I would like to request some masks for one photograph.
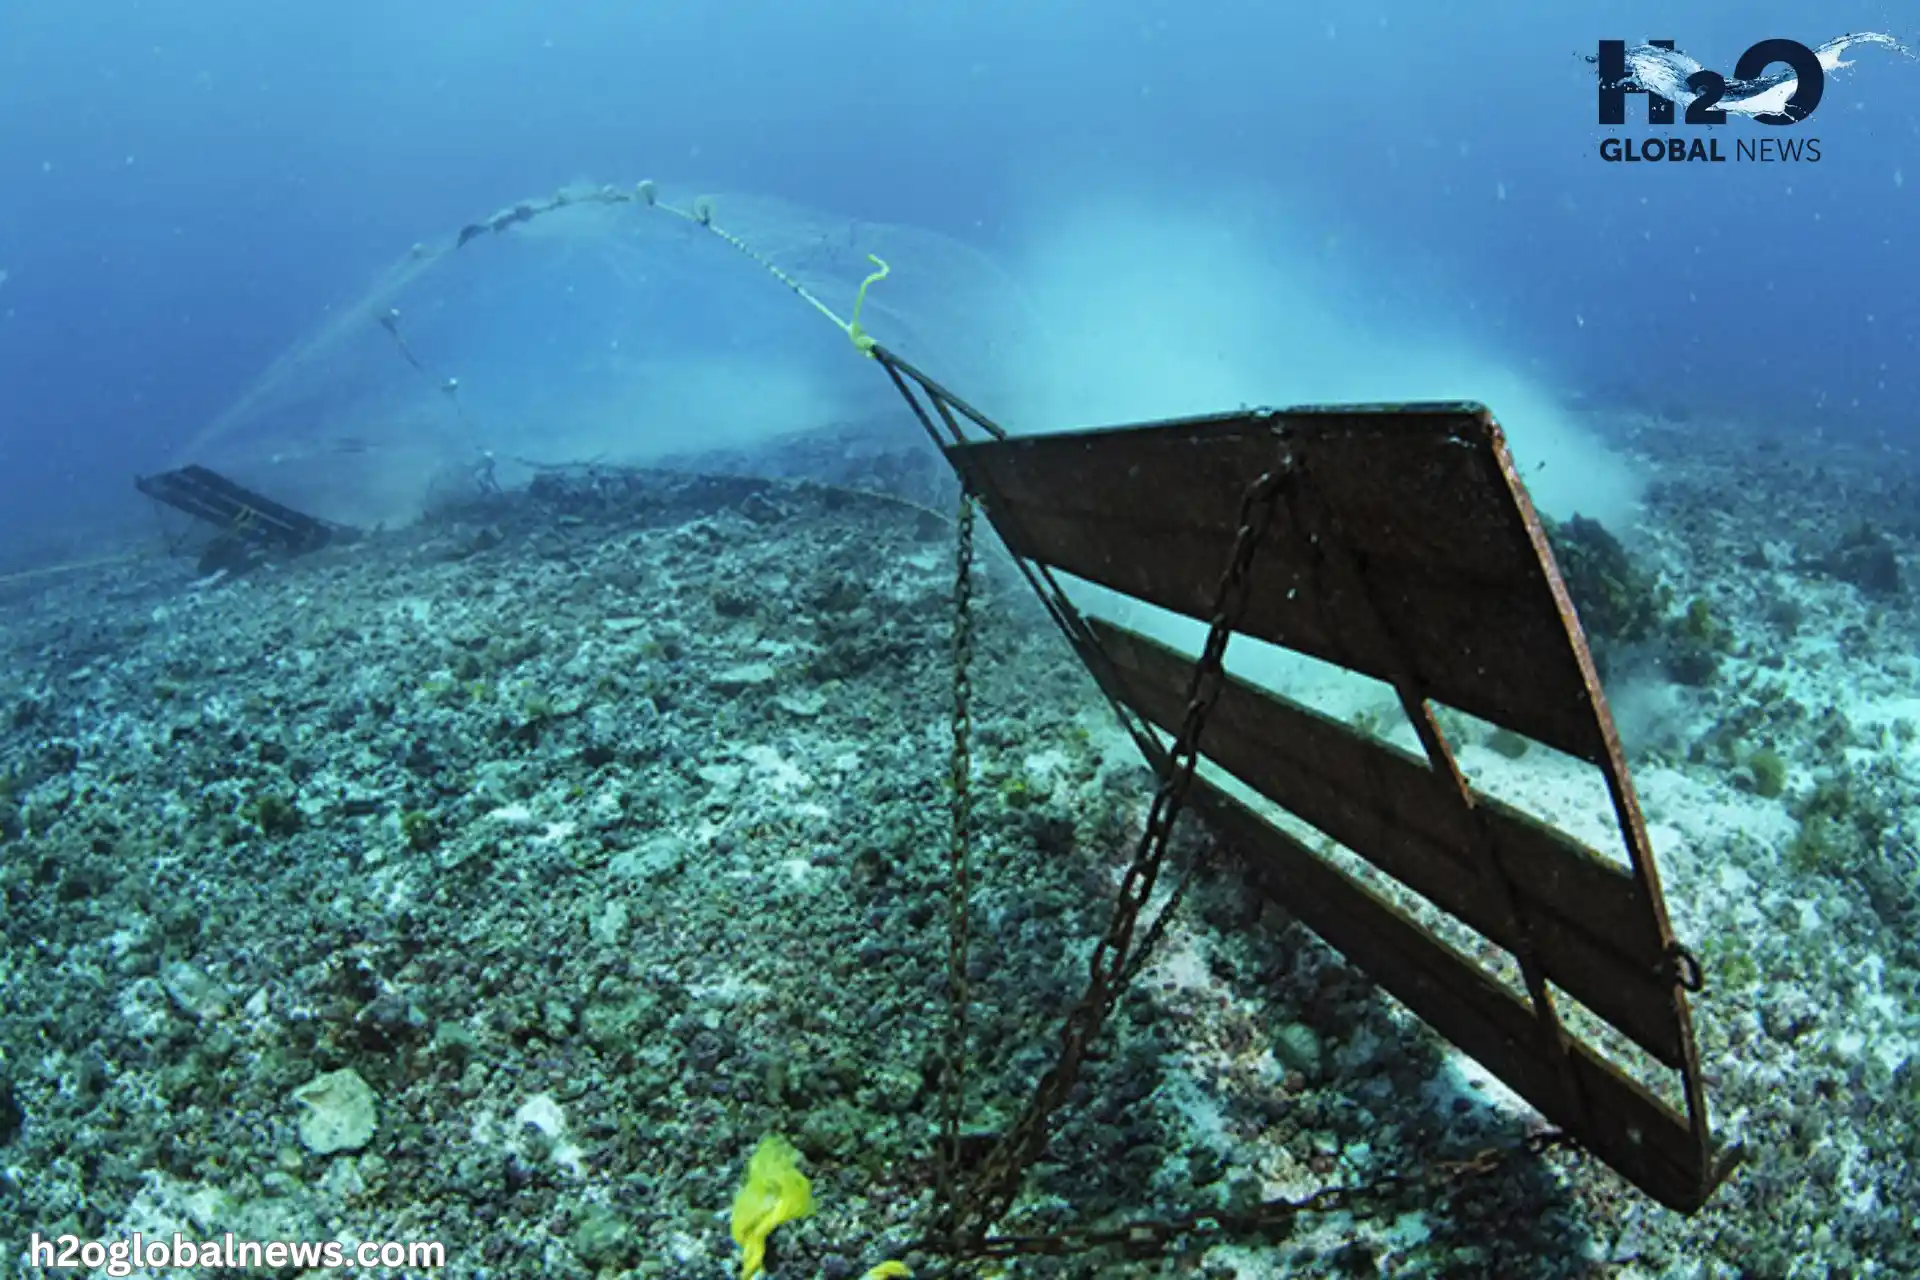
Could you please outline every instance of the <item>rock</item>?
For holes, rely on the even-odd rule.
[[[636,848],[622,850],[612,855],[608,863],[608,870],[615,877],[639,883],[644,883],[677,874],[685,864],[688,852],[687,843],[677,835],[666,833],[653,836]]]
[[[1323,1050],[1320,1038],[1312,1028],[1302,1023],[1294,1022],[1283,1025],[1274,1038],[1274,1054],[1282,1065],[1313,1081],[1319,1078],[1323,1062]]]
[[[614,1267],[631,1257],[634,1245],[634,1232],[630,1223],[607,1207],[595,1205],[587,1209],[574,1226],[571,1243],[577,1256],[588,1266],[597,1269]]]
[[[738,692],[751,687],[768,684],[776,679],[775,669],[766,662],[752,662],[721,671],[712,677],[713,686],[724,692]]]
[[[1783,987],[1774,992],[1762,1009],[1762,1022],[1767,1034],[1774,1040],[1789,1043],[1797,1040],[1814,1026],[1818,1019],[1818,1013],[1810,996],[1799,988]]]
[[[794,716],[805,718],[811,718],[819,715],[826,709],[827,701],[825,694],[816,689],[798,693],[781,695],[774,698],[774,705]]]
[[[369,1141],[376,1127],[375,1098],[369,1085],[351,1068],[318,1075],[293,1091],[292,1097],[307,1108],[298,1125],[299,1138],[309,1150],[317,1154],[359,1150]]]
[[[207,1021],[222,1016],[230,1004],[228,993],[219,983],[191,964],[177,960],[166,965],[161,972],[161,983],[168,997],[178,1009],[200,1021]]]
[[[615,899],[605,903],[598,912],[589,917],[589,934],[595,941],[607,946],[617,946],[624,941],[629,927],[630,913],[625,901]]]
[[[0,1147],[13,1142],[24,1129],[27,1114],[15,1095],[11,1082],[4,1077],[0,1077]]]
[[[1897,550],[1888,535],[1863,522],[1845,537],[1825,559],[1824,567],[1830,574],[1854,585],[1867,595],[1880,598],[1891,598],[1901,595],[1902,577]]]

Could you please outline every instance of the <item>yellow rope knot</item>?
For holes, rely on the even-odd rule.
[[[860,322],[860,317],[869,286],[874,283],[887,277],[890,273],[890,266],[876,255],[870,253],[867,258],[879,268],[864,278],[857,292],[852,320],[846,325],[846,330],[855,347],[864,355],[871,359],[875,340],[866,333]]]

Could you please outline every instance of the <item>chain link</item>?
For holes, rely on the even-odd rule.
[[[1677,941],[1672,941],[1662,959],[1659,975],[1662,979],[1680,986],[1685,992],[1698,994],[1705,989],[1706,982],[1702,963],[1694,953]]]
[[[965,1104],[966,1055],[971,997],[969,980],[970,902],[971,757],[972,565],[976,506],[972,497],[963,490],[959,498],[953,604],[951,747],[949,785],[951,828],[949,851],[949,932],[948,979],[949,1009],[942,1059],[943,1151],[936,1163],[935,1230],[942,1233],[952,1230]]]
[[[1090,958],[1087,986],[1062,1026],[1055,1063],[1040,1079],[1028,1106],[991,1151],[950,1219],[960,1240],[977,1240],[1010,1208],[1022,1174],[1047,1144],[1050,1121],[1076,1085],[1084,1056],[1138,965],[1132,962],[1135,926],[1159,879],[1175,820],[1183,804],[1197,765],[1199,737],[1223,686],[1223,654],[1248,602],[1248,576],[1255,552],[1268,527],[1292,458],[1284,453],[1277,466],[1247,487],[1241,498],[1232,553],[1215,592],[1207,640],[1189,683],[1186,713],[1169,755],[1132,860],[1123,877],[1109,925]],[[1157,941],[1168,915],[1165,909],[1150,926],[1146,942]]]
[[[1252,558],[1270,526],[1293,459],[1284,452],[1276,465],[1242,493],[1232,554],[1218,584],[1205,645],[1191,675],[1185,711],[1107,927],[1090,958],[1087,986],[1061,1029],[1056,1061],[1038,1083],[1026,1109],[986,1156],[969,1187],[960,1187],[969,1007],[971,758],[972,568],[976,504],[969,494],[960,499],[955,567],[950,778],[949,1008],[942,1062],[943,1130],[929,1235],[913,1247],[957,1261],[1024,1256],[1061,1256],[1116,1246],[1135,1259],[1163,1256],[1175,1243],[1192,1238],[1285,1235],[1303,1215],[1343,1212],[1361,1218],[1401,1207],[1416,1191],[1427,1199],[1497,1172],[1521,1154],[1538,1154],[1573,1143],[1564,1131],[1545,1128],[1510,1146],[1484,1149],[1470,1159],[1389,1173],[1364,1183],[1327,1185],[1298,1200],[1276,1199],[1242,1210],[1221,1209],[1097,1228],[1077,1227],[1046,1233],[994,1236],[985,1233],[1011,1206],[1024,1171],[1045,1149],[1051,1120],[1070,1094],[1087,1051],[1115,1004],[1147,961],[1200,866],[1194,859],[1135,945],[1135,927],[1161,875],[1173,828],[1197,769],[1201,734],[1224,687],[1224,652],[1247,607]]]

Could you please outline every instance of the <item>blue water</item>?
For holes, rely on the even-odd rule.
[[[1669,4],[1409,3],[1273,4],[887,3],[367,3],[287,8],[224,0],[58,5],[15,0],[0,13],[0,541],[33,522],[116,518],[133,504],[128,473],[158,467],[346,290],[420,237],[577,178],[626,181],[651,172],[868,218],[918,224],[1012,254],[1075,193],[1098,191],[1184,207],[1225,200],[1257,228],[1263,199],[1283,203],[1368,273],[1348,294],[1359,307],[1436,306],[1479,346],[1554,368],[1559,380],[1713,414],[1741,413],[1788,432],[1847,431],[1908,438],[1920,389],[1920,262],[1911,239],[1920,187],[1920,63],[1871,48],[1831,80],[1814,118],[1786,131],[1739,121],[1714,131],[1726,140],[1793,133],[1821,139],[1820,163],[1608,166],[1596,157],[1595,41],[1670,37],[1705,64],[1728,71],[1747,44],[1784,35],[1811,45],[1856,28],[1914,37],[1893,4],[1695,6],[1683,20]]]

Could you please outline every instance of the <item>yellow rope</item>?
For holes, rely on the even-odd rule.
[[[705,197],[698,198],[690,210],[657,202],[650,184],[642,183],[639,196],[645,203],[702,228],[715,236],[760,266],[847,335],[857,350],[871,358],[875,340],[864,331],[860,319],[868,288],[891,273],[889,265],[873,253],[866,256],[877,268],[864,278],[858,290],[851,320],[844,320],[797,279],[737,236],[714,223],[712,202]]]
[[[142,551],[80,561],[66,562],[0,574],[0,585],[24,581],[88,569],[138,562],[150,558],[152,553]]]

